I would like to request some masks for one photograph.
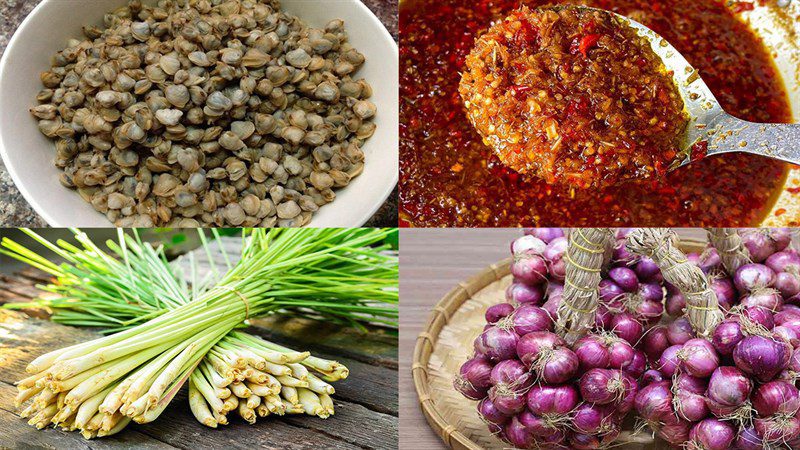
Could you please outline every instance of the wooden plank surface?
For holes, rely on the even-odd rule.
[[[411,362],[416,338],[426,325],[432,308],[443,296],[460,282],[469,278],[489,265],[508,257],[510,242],[522,234],[519,229],[402,229],[400,246],[402,250],[400,257],[401,271],[400,283],[401,297],[400,342],[400,445],[403,449],[426,450],[441,450],[447,447],[428,425],[421,411],[411,377]],[[685,238],[704,239],[705,231],[698,229],[680,229],[679,234]]]
[[[47,351],[98,337],[92,330],[64,326],[14,311],[0,310],[0,448],[192,448],[349,449],[395,449],[398,445],[397,333],[383,329],[372,329],[366,334],[307,319],[273,317],[256,320],[249,331],[290,347],[307,350],[320,357],[338,360],[350,369],[350,377],[334,384],[336,414],[327,420],[312,417],[292,416],[262,418],[253,426],[235,418],[230,425],[213,430],[199,424],[190,413],[184,391],[176,398],[158,420],[146,425],[131,424],[121,433],[112,437],[87,442],[76,433],[68,433],[52,429],[38,431],[16,416],[12,402],[15,390],[12,383],[24,376],[24,367],[33,358]],[[20,273],[0,276],[0,304],[10,301],[26,301],[39,292],[31,286],[48,280],[45,275],[32,269]],[[225,240],[224,246],[232,258],[238,251],[240,239],[230,238]],[[209,266],[204,253],[195,253],[195,260],[200,267]],[[212,257],[221,267],[223,259],[218,248],[212,246]]]

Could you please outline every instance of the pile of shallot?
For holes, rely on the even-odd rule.
[[[721,450],[733,448],[744,450],[800,448],[800,392],[797,387],[800,365],[800,306],[800,254],[789,246],[792,237],[786,229],[746,229],[738,232],[751,262],[739,266],[732,275],[722,266],[718,253],[711,247],[701,255],[691,254],[686,256],[707,274],[710,289],[714,291],[720,308],[725,311],[725,319],[715,327],[708,339],[697,336],[687,320],[681,317],[667,325],[658,325],[649,330],[641,345],[648,356],[651,369],[643,377],[643,387],[636,396],[636,411],[669,444],[693,450]],[[685,307],[683,296],[668,285],[667,311],[672,315],[681,315]]]
[[[474,342],[475,355],[462,366],[454,386],[467,398],[478,400],[478,412],[494,434],[518,448],[560,448],[593,449],[608,445],[619,436],[624,416],[633,409],[639,379],[646,369],[646,354],[634,348],[644,332],[644,323],[658,317],[663,309],[663,292],[657,267],[641,267],[642,277],[621,262],[618,270],[612,269],[603,281],[609,290],[619,290],[620,297],[602,308],[603,326],[570,345],[554,331],[566,273],[565,261],[568,241],[561,229],[532,229],[511,244],[513,282],[506,291],[506,302],[489,307],[486,312],[487,325]]]
[[[651,259],[630,253],[625,246],[629,230],[618,230],[600,280],[594,329],[571,345],[556,331],[566,273],[568,239],[560,228],[530,229],[511,244],[513,281],[506,291],[506,302],[487,308],[485,329],[474,341],[475,355],[462,366],[454,385],[465,397],[478,401],[478,412],[495,436],[518,448],[554,448],[597,449],[624,442],[620,437],[624,417],[632,410],[670,445],[691,450],[761,450],[800,447],[800,349],[800,262],[800,253],[790,248],[791,234],[785,229],[739,229],[743,251],[750,261],[728,274],[718,252],[710,245],[702,254],[686,254],[687,258],[704,272],[726,318],[704,337],[697,334],[685,316],[685,294],[663,279],[660,267]]]

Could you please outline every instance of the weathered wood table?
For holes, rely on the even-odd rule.
[[[88,441],[75,432],[69,433],[50,428],[39,431],[17,416],[13,403],[16,392],[13,382],[24,377],[26,364],[42,353],[101,336],[96,332],[88,329],[63,326],[31,315],[41,316],[41,312],[29,311],[18,312],[0,309],[0,448],[24,449],[35,448],[71,449],[76,448],[178,448],[195,450],[208,448],[341,449],[396,449],[398,445],[398,383],[397,334],[391,331],[376,328],[366,334],[317,321],[293,318],[272,317],[256,320],[248,331],[293,348],[307,350],[320,357],[338,360],[350,369],[350,377],[334,384],[335,415],[326,420],[307,416],[261,417],[254,426],[236,417],[229,424],[213,430],[198,423],[189,410],[185,389],[156,421],[145,425],[132,424],[116,436]],[[0,275],[0,303],[26,301],[39,294],[34,284],[47,282],[46,274],[35,270],[27,269],[13,275]],[[235,251],[237,239],[231,239],[225,247]],[[198,255],[198,264],[202,265],[203,255]]]

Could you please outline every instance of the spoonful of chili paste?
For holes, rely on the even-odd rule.
[[[738,119],[725,113],[697,72],[667,41],[645,26],[612,12],[581,6],[558,6],[532,9],[522,7],[494,25],[476,40],[475,46],[467,58],[459,89],[470,121],[503,163],[519,172],[539,176],[551,183],[565,184],[579,188],[599,187],[658,176],[710,154],[741,151],[765,155],[796,163],[800,162],[800,153],[786,145],[800,142],[800,127],[783,124],[755,124]]]

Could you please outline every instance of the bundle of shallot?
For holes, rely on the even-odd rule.
[[[628,312],[604,312],[614,324],[603,330],[596,320],[601,283],[608,281],[613,241],[612,232],[607,229],[574,229],[567,238],[559,229],[530,229],[512,244],[513,260],[511,269],[514,280],[507,292],[507,302],[491,306],[486,311],[486,328],[474,341],[475,354],[461,368],[453,385],[467,398],[478,401],[477,410],[494,435],[518,448],[561,448],[592,449],[604,447],[618,439],[622,429],[622,420],[631,409],[638,389],[638,380],[645,370],[645,354],[634,347],[641,335],[644,325]],[[635,323],[639,332],[630,333],[627,321]]]
[[[796,271],[800,257],[789,247],[790,235],[783,229],[743,230],[717,229],[709,231],[711,243],[720,246],[704,254],[717,256],[684,255],[676,246],[676,234],[664,229],[635,230],[628,242],[629,251],[653,258],[659,265],[673,297],[678,296],[686,316],[660,329],[645,345],[654,365],[643,381],[644,385],[636,397],[636,411],[661,437],[674,446],[697,450],[799,448],[800,444],[800,391],[797,387],[800,364],[798,333],[800,329],[800,311],[790,299],[795,295]],[[778,273],[784,274],[778,284]]]

